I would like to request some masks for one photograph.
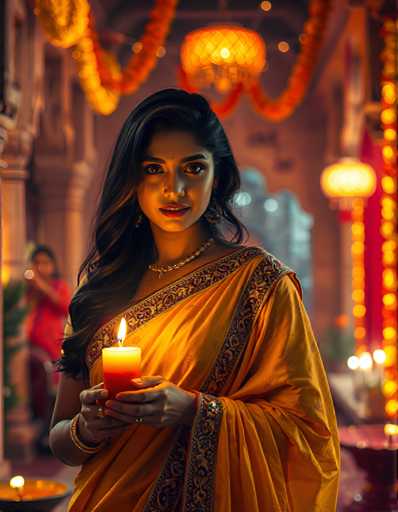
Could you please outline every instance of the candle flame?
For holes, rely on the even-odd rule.
[[[25,483],[24,477],[20,475],[17,475],[11,478],[9,483],[10,487],[16,489],[22,489]]]
[[[394,435],[398,435],[398,425],[394,424],[387,423],[384,427],[384,434],[393,436]]]
[[[122,345],[124,340],[126,336],[127,330],[127,323],[124,317],[123,316],[120,322],[117,337],[120,346],[121,345]]]

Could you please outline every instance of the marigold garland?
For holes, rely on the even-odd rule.
[[[87,27],[90,8],[87,0],[36,0],[35,8],[34,12],[39,18],[49,40],[53,45],[64,48],[68,48],[76,44],[85,34]]]
[[[150,19],[145,28],[144,33],[138,44],[141,49],[139,52],[133,54],[120,78],[116,78],[108,80],[103,85],[111,90],[119,92],[122,94],[130,94],[136,91],[141,84],[148,76],[156,64],[157,58],[156,54],[159,48],[163,46],[165,40],[169,32],[176,10],[177,0],[156,0],[155,5],[150,14]],[[100,73],[102,73],[102,69],[107,67],[102,58],[100,52],[97,56]]]
[[[143,37],[135,44],[140,50],[133,54],[125,69],[122,72],[115,57],[101,47],[95,27],[95,20],[91,13],[87,0],[36,0],[35,13],[39,18],[50,42],[58,46],[67,47],[74,46],[72,55],[77,64],[80,83],[93,110],[104,115],[108,115],[116,109],[120,98],[120,94],[130,94],[136,91],[148,77],[155,65],[159,48],[163,46],[175,14],[177,0],[156,0],[155,5],[150,14],[150,19],[145,27]]]
[[[305,24],[302,38],[301,39],[301,50],[288,81],[287,87],[277,99],[270,99],[257,81],[248,91],[255,109],[260,114],[270,120],[276,122],[282,121],[291,115],[302,101],[308,88],[317,60],[318,54],[323,41],[325,29],[330,12],[331,0],[311,0],[309,7],[310,18]]]
[[[100,46],[96,32],[92,29],[93,19],[91,15],[85,37],[81,38],[71,54],[76,62],[80,84],[86,96],[86,98],[93,110],[104,115],[109,115],[116,109],[120,98],[120,94],[109,90],[102,84],[98,68],[98,62],[97,55],[102,51],[102,61],[107,63],[107,72],[110,77],[116,76],[120,78],[121,74],[120,67],[117,61],[109,52],[105,52]]]
[[[230,92],[221,102],[210,102],[210,105],[213,111],[220,117],[225,117],[232,112],[235,108],[242,94],[244,87],[242,83],[238,83]],[[182,88],[189,92],[195,92],[195,88],[190,83],[187,76],[182,67],[179,67],[180,84]]]

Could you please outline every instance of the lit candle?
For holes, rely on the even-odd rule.
[[[10,479],[9,484],[10,487],[16,490],[18,497],[18,498],[21,502],[23,499],[23,493],[25,482],[24,477],[20,475],[16,475]]]
[[[384,427],[384,433],[387,438],[387,445],[391,447],[394,443],[394,436],[398,436],[398,425],[394,424],[387,423]]]
[[[105,387],[109,392],[111,398],[115,396],[119,392],[128,390],[132,388],[131,380],[140,376],[141,372],[140,368],[141,362],[141,348],[132,346],[123,346],[123,342],[125,338],[127,330],[127,323],[123,317],[120,323],[117,337],[119,345],[102,349],[103,374]]]

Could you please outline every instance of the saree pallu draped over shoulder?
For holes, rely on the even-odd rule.
[[[122,315],[127,319],[129,332],[124,344],[141,346],[143,375],[160,375],[182,388],[200,390],[197,413],[192,428],[185,427],[157,429],[146,425],[134,426],[85,463],[76,480],[76,486],[69,505],[69,512],[264,512],[332,512],[336,510],[339,473],[339,447],[335,415],[326,376],[301,297],[300,287],[293,272],[264,250],[256,247],[243,247],[225,257],[202,267],[134,305],[102,327],[89,344],[86,355],[92,386],[102,381],[101,348],[113,344],[115,329]]]

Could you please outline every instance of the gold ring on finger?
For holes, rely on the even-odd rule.
[[[103,407],[99,406],[101,407],[98,407],[97,412],[97,417],[102,418],[106,417],[105,416]]]

